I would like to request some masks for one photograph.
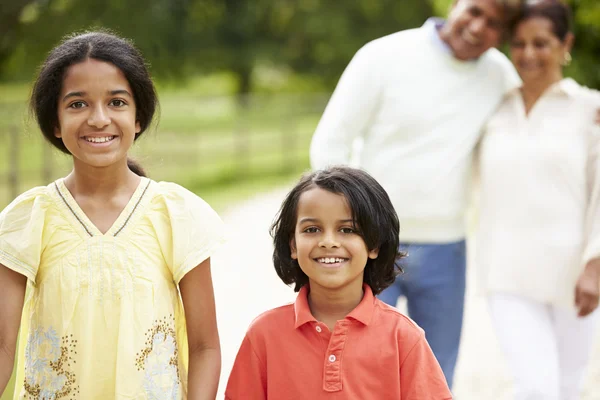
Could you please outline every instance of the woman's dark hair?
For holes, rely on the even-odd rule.
[[[135,140],[148,128],[152,121],[158,105],[158,98],[146,64],[141,54],[130,41],[107,32],[98,31],[69,35],[56,47],[49,54],[45,61],[41,66],[38,76],[34,84],[30,101],[30,108],[45,138],[55,147],[65,153],[70,154],[60,138],[54,136],[55,130],[59,125],[58,116],[58,101],[66,71],[70,66],[83,62],[88,59],[93,59],[110,63],[120,69],[131,87],[136,107],[136,119],[142,129],[135,136]],[[132,160],[128,160],[128,167],[138,175],[145,176],[144,169]]]
[[[295,284],[294,291],[298,291],[308,283],[308,277],[301,269],[297,261],[291,258],[290,242],[294,237],[297,220],[297,208],[302,193],[314,188],[319,188],[344,196],[351,210],[352,217],[359,233],[369,250],[379,249],[377,259],[368,259],[364,275],[364,282],[370,286],[375,295],[393,283],[396,277],[402,270],[396,262],[404,256],[399,250],[399,220],[387,193],[376,180],[364,171],[348,167],[335,166],[305,175],[287,195],[271,227],[270,232],[274,242],[273,262],[278,275],[286,285]]]
[[[526,5],[519,22],[522,22],[532,18],[544,18],[549,20],[552,24],[552,30],[555,36],[563,42],[566,38],[568,33],[572,31],[572,13],[570,7],[561,1],[559,0],[541,0],[534,3]]]

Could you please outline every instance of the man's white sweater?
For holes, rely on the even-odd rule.
[[[506,92],[519,84],[519,79],[508,59],[496,49],[489,50],[476,61],[457,61],[439,39],[434,20],[428,20],[422,28],[403,31],[372,41],[358,51],[344,72],[332,96],[313,137],[310,152],[313,170],[336,164],[349,164],[355,139],[363,139],[362,148],[356,158],[359,166],[373,175],[387,191],[399,216],[401,225],[401,238],[403,242],[444,243],[460,240],[465,237],[465,210],[467,206],[473,149],[477,143],[484,123],[498,105]]]

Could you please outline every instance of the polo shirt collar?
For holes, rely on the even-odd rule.
[[[346,317],[346,319],[353,319],[365,325],[369,325],[373,315],[375,304],[375,297],[369,285],[363,283],[363,288],[364,294],[362,299],[358,306],[349,313]],[[308,298],[309,288],[307,284],[300,289],[294,305],[295,317],[295,327],[296,329],[305,324],[311,322],[317,322],[317,321],[312,314],[308,302]]]

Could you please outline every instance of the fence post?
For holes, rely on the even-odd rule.
[[[284,173],[289,173],[297,170],[298,165],[297,160],[298,155],[297,152],[297,141],[298,143],[295,115],[284,113],[284,116],[282,126],[282,149],[281,154],[283,158],[282,160]]]
[[[11,198],[12,199],[16,198],[19,194],[19,157],[20,151],[19,136],[18,129],[12,125],[9,129],[10,143],[8,147],[9,152],[8,157],[10,161],[9,168],[9,184],[10,188]]]
[[[237,171],[238,176],[243,178],[251,175],[250,170],[250,136],[248,124],[249,120],[248,116],[250,105],[250,101],[249,94],[244,94],[243,104],[236,104],[237,109],[236,124],[236,132],[234,136],[234,163],[237,164]]]

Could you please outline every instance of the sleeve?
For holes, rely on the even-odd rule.
[[[169,218],[171,235],[167,244],[163,244],[163,251],[168,264],[172,271],[174,281],[178,284],[183,277],[191,270],[213,255],[219,246],[225,242],[225,230],[223,222],[214,210],[202,199],[193,193],[182,187],[173,183],[161,183],[164,190],[165,202]]]
[[[368,128],[378,106],[381,90],[380,74],[375,70],[380,62],[373,53],[374,43],[372,42],[359,49],[343,73],[325,110],[313,136],[310,148],[311,168],[320,169],[330,165],[349,163],[355,139],[363,136]]]
[[[0,264],[12,270],[25,276],[31,281],[35,283],[43,248],[43,229],[48,201],[43,194],[46,188],[35,188],[18,197],[0,213]]]
[[[583,258],[583,265],[585,265],[591,260],[600,257],[600,125],[594,124],[590,127],[589,137],[587,171],[587,183],[588,203],[586,213],[586,243]],[[600,101],[598,101],[598,108],[600,111]]]
[[[512,62],[501,52],[498,50],[494,49],[497,53],[501,70],[503,86],[502,90],[502,94],[506,94],[512,91],[517,88],[522,86],[522,81]]]
[[[451,400],[452,396],[441,368],[425,338],[424,332],[420,329],[420,333],[414,345],[409,349],[404,358],[400,360],[400,373],[401,399],[412,400],[428,399],[435,400]],[[406,340],[399,346],[406,346]]]
[[[225,400],[263,400],[267,398],[267,387],[266,368],[253,347],[249,337],[246,335],[239,350],[229,377],[226,389],[225,396]]]

